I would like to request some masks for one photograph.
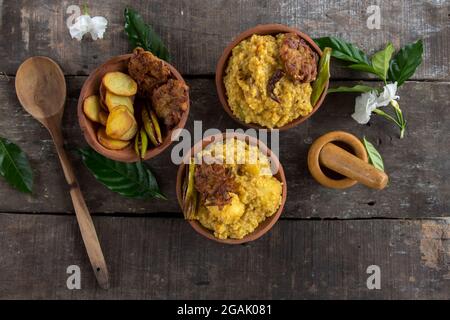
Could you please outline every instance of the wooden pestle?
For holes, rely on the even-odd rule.
[[[357,181],[371,188],[378,189],[382,189],[387,185],[388,177],[384,172],[365,162],[349,152],[339,147],[332,143],[328,143],[323,146],[320,152],[319,158],[320,164],[344,176]]]

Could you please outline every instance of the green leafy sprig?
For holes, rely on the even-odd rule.
[[[133,48],[138,47],[142,47],[143,49],[151,52],[158,57],[166,61],[170,61],[170,56],[169,52],[167,48],[151,26],[145,23],[141,15],[131,8],[127,8],[124,10],[125,22],[124,27],[125,31],[128,36],[129,41]]]
[[[398,52],[390,62],[388,77],[389,81],[393,82],[397,82],[397,85],[400,86],[414,74],[417,68],[422,62],[423,48],[423,43],[421,39],[415,42],[406,45],[398,51]]]
[[[314,40],[320,48],[329,47],[333,49],[331,55],[338,59],[349,63],[345,66],[351,69],[373,74],[383,81],[385,85],[389,82],[396,83],[398,88],[414,74],[416,70],[422,61],[423,49],[423,43],[421,39],[413,43],[405,45],[394,56],[395,50],[392,44],[388,43],[384,49],[375,53],[370,58],[358,47],[350,43],[336,37],[325,37]],[[377,107],[373,112],[395,123],[400,129],[400,138],[403,138],[406,127],[406,121],[402,111],[397,101],[393,99],[389,102],[394,111],[394,115],[391,115]],[[338,92],[367,93],[371,92],[378,93],[382,91],[381,89],[363,85],[357,85],[352,87],[347,87],[343,86],[336,88],[329,88],[328,93]]]
[[[156,179],[151,171],[143,162],[129,163],[120,162],[109,159],[89,148],[79,150],[83,161],[86,166],[91,172],[95,178],[109,189],[125,197],[134,198],[151,198],[166,199],[166,197],[161,193]]]

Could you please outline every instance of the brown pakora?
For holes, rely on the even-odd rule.
[[[128,64],[128,71],[130,76],[137,82],[139,95],[144,97],[151,98],[154,89],[162,84],[167,82],[171,73],[169,67],[160,59],[155,56],[150,52],[139,47],[135,48]]]
[[[204,162],[200,165],[196,166],[194,182],[196,190],[199,192],[201,201],[210,206],[217,206],[220,208],[231,202],[232,198],[230,194],[232,192],[236,192],[238,186],[234,179],[231,170],[223,165],[214,163],[210,165]]]
[[[152,105],[158,117],[164,120],[165,125],[169,128],[171,128],[178,124],[181,118],[183,112],[187,110],[188,104],[188,86],[179,80],[170,79],[165,83],[153,91],[152,100]]]
[[[314,81],[317,76],[317,69],[318,57],[317,53],[313,51],[307,43],[297,35],[293,33],[287,33],[285,35],[280,48],[280,56],[286,73],[292,77],[297,82],[306,83]]]

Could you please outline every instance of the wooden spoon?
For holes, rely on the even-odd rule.
[[[92,266],[99,285],[105,289],[109,287],[109,278],[106,264],[91,216],[85,202],[76,178],[71,164],[63,147],[63,138],[61,128],[61,124],[66,96],[66,85],[63,73],[59,66],[50,58],[37,56],[39,57],[31,57],[22,63],[17,72],[15,82],[16,92],[19,100],[24,109],[47,128],[54,142],[64,173],[67,182],[70,188],[70,193],[83,240]]]

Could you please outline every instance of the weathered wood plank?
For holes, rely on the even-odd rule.
[[[408,82],[400,91],[400,102],[408,121],[408,130],[405,140],[398,139],[398,130],[390,123],[374,117],[370,127],[358,125],[350,116],[354,103],[352,95],[330,95],[321,110],[300,127],[281,133],[280,158],[285,169],[288,181],[288,198],[283,217],[327,217],[350,218],[385,217],[421,217],[444,216],[450,214],[450,162],[448,158],[450,136],[447,131],[450,126],[448,94],[450,83],[430,83]],[[0,212],[73,212],[65,182],[49,136],[43,128],[22,110],[15,96],[13,78],[9,82],[0,80],[0,134],[16,142],[28,153],[36,175],[35,194],[31,196],[22,194],[12,189],[0,178]],[[377,146],[384,159],[387,172],[390,177],[390,185],[385,191],[374,191],[361,186],[342,191],[327,189],[316,183],[311,177],[306,166],[306,158],[310,143],[321,135],[332,130],[343,130],[351,132],[360,137],[364,135]],[[87,202],[92,211],[98,213],[140,213],[179,212],[175,191],[176,166],[171,163],[170,150],[166,150],[162,155],[148,162],[158,178],[164,192],[169,197],[169,201],[145,201],[125,199],[111,192],[98,183],[83,166],[78,158],[74,161]],[[187,82],[191,85],[192,105],[188,128],[192,132],[193,120],[203,120],[203,129],[216,128],[221,130],[238,127],[220,107],[212,80],[192,79]],[[76,117],[76,105],[78,94],[85,77],[68,77],[68,100],[64,122],[64,132],[70,149],[85,145]]]
[[[233,246],[219,245],[196,234],[184,220],[178,219],[99,217],[94,218],[111,276],[111,289],[105,292],[97,287],[84,249],[74,217],[63,216],[0,214],[0,298],[65,299],[203,299],[347,299],[351,298],[370,299],[387,299],[450,298],[450,224],[444,220],[405,221],[399,220],[343,221],[280,221],[269,234],[250,244]],[[66,285],[68,265],[78,265],[81,269],[81,290],[67,290]],[[368,290],[366,286],[368,265],[378,265],[381,270],[381,290]]]
[[[314,0],[305,1],[287,0],[280,1],[238,0],[227,1],[217,0],[170,0],[144,1],[133,1],[133,5],[156,30],[171,50],[174,64],[185,74],[213,74],[216,63],[226,45],[241,31],[261,23],[281,23],[297,27],[314,37],[329,35],[339,36],[373,52],[380,49],[390,40],[397,47],[422,37],[425,42],[425,52],[424,63],[415,75],[416,79],[450,79],[449,57],[449,29],[448,16],[450,3],[446,1],[407,1],[401,0],[376,2],[381,9],[381,29],[370,30],[367,26],[367,9],[374,1],[336,0],[318,2]],[[49,55],[61,64],[67,75],[86,75],[101,63],[110,57],[128,52],[129,48],[123,29],[123,17],[124,3],[120,1],[106,1],[99,3],[91,3],[90,15],[103,15],[110,21],[103,41],[85,40],[81,43],[71,39],[65,21],[70,15],[65,12],[72,1],[36,1],[20,0],[2,2],[0,32],[2,40],[0,44],[0,72],[14,75],[18,66],[25,58],[34,55]],[[335,76],[357,78],[362,75],[335,67]]]

